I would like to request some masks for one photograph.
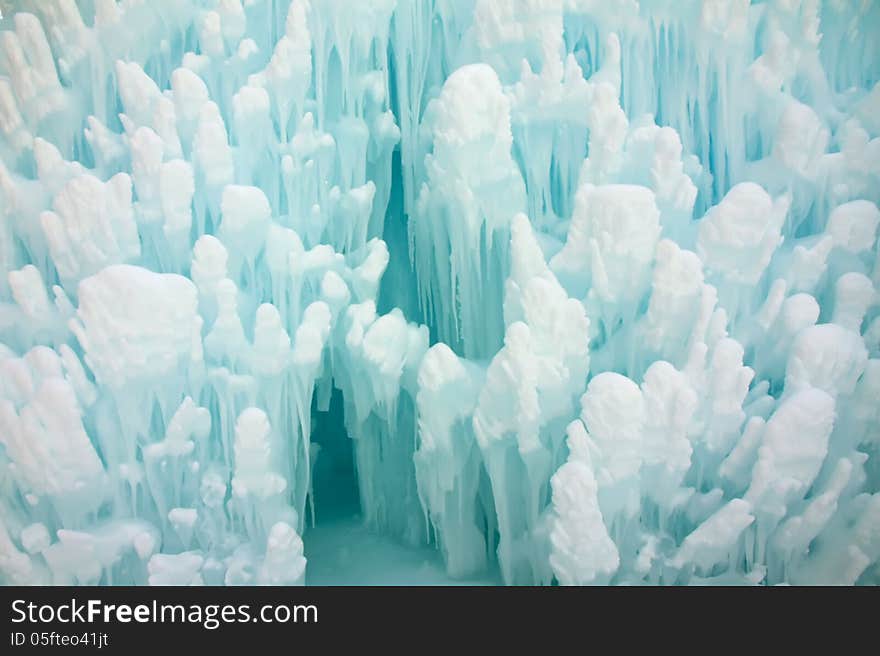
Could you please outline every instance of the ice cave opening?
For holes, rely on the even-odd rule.
[[[345,427],[344,398],[339,389],[333,389],[326,410],[320,410],[316,401],[312,409],[311,451],[313,459],[311,488],[313,497],[307,505],[305,526],[303,534],[304,554],[309,564],[305,582],[310,585],[400,585],[499,584],[498,573],[487,570],[462,581],[447,575],[440,552],[434,547],[424,544],[408,544],[398,535],[369,526],[364,520],[359,489],[355,444]]]
[[[313,457],[312,470],[312,499],[309,506],[307,524],[313,527],[318,524],[360,515],[360,503],[353,443],[345,428],[342,392],[334,389],[327,410],[323,412],[317,409],[317,404],[313,407],[311,440]],[[312,518],[312,507],[315,513]]]

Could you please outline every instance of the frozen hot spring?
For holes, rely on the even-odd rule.
[[[8,584],[282,584],[325,583],[682,584],[879,584],[880,563],[880,3],[855,1],[595,0],[8,0],[0,3],[0,553],[0,582]]]

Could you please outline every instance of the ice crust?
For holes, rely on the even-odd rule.
[[[354,464],[361,520],[369,530],[413,546],[435,547],[450,578],[496,573],[504,584],[880,584],[880,3],[832,1],[662,0],[294,0],[24,1],[0,5],[0,488],[0,584],[300,585],[306,582],[309,532],[332,507],[316,465],[339,450],[321,422],[338,421]]]

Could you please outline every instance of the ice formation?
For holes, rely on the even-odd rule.
[[[156,0],[21,0],[0,3],[0,575],[6,584],[303,584],[322,555],[309,541],[342,507],[347,485],[366,529],[435,557],[450,578],[520,584],[879,584],[880,557],[880,3],[847,0],[619,0]]]

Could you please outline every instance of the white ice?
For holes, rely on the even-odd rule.
[[[0,583],[223,585],[450,581],[515,584],[880,584],[880,4],[869,2],[594,0],[159,0],[151,2],[0,2],[0,521]]]

